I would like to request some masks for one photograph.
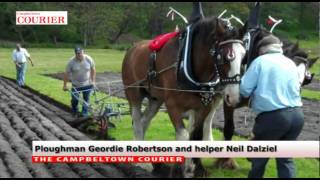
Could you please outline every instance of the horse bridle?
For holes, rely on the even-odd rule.
[[[209,52],[210,54],[216,61],[214,61],[214,66],[216,77],[215,76],[216,81],[220,81],[219,82],[215,84],[221,84],[222,86],[230,84],[240,84],[241,78],[240,74],[236,74],[236,75],[232,77],[228,77],[222,78],[221,74],[222,68],[222,66],[228,63],[233,61],[235,59],[235,55],[232,53],[228,53],[227,58],[224,58],[224,56],[222,53],[222,47],[228,44],[237,43],[241,43],[239,44],[243,45],[243,42],[241,40],[233,39],[229,39],[231,40],[221,41],[223,42],[216,41],[212,48],[211,48]]]
[[[247,70],[254,59],[252,57],[253,46],[253,42],[254,42],[257,36],[260,29],[258,28],[251,28],[249,29],[248,29],[243,38],[244,48],[245,46],[246,52],[246,59],[243,60],[243,65],[244,63]]]
[[[307,85],[307,84],[311,83],[312,80],[314,75],[310,73],[311,72],[307,69],[309,66],[309,62],[307,58],[305,58],[298,56],[294,56],[293,59],[296,59],[300,61],[300,62],[305,64],[306,68],[306,70],[304,76],[305,76],[303,82],[301,82],[301,86]]]

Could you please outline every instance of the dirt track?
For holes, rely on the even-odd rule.
[[[90,138],[76,129],[71,127],[66,123],[73,120],[70,114],[54,105],[45,101],[38,96],[24,89],[20,89],[12,82],[6,79],[0,78],[0,178],[6,178],[15,177],[19,178],[34,177],[38,178],[43,177],[74,178],[90,178],[95,177],[99,178],[110,177],[152,177],[150,174],[141,168],[128,164],[100,164],[96,163],[92,164],[32,164],[31,159],[32,149],[32,141],[37,140],[90,140]]]

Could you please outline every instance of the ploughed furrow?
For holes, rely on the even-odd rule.
[[[14,99],[17,99],[18,103],[20,101],[24,102],[29,105],[26,107],[33,107],[37,109],[39,113],[46,117],[50,119],[51,123],[55,124],[56,126],[60,128],[66,133],[71,136],[76,140],[90,140],[87,136],[73,128],[63,119],[59,116],[53,111],[51,111],[58,108],[54,106],[53,105],[42,100],[41,98],[37,97],[26,90],[13,88],[14,87],[11,87],[16,85],[12,82],[8,80],[5,80],[1,82],[5,89],[7,89],[10,93],[10,97]],[[70,114],[65,117],[65,118],[70,120],[68,121],[74,120]],[[43,103],[39,104],[40,100]],[[64,112],[63,115],[68,113]],[[60,111],[62,111],[63,112],[64,111],[60,109]]]
[[[10,101],[5,104],[2,103],[0,106],[3,111],[7,112],[7,116],[11,119],[15,119],[17,120],[12,122],[17,122],[18,117],[29,127],[32,131],[36,133],[39,138],[36,140],[73,140],[75,139],[67,135],[62,131],[56,133],[60,138],[57,137],[49,131],[56,129],[57,132],[60,128],[55,128],[55,125],[44,117],[34,108],[30,108],[31,106],[25,103],[21,98],[17,97],[13,97],[6,90],[3,94],[8,94],[9,99],[11,96],[12,98],[11,103]],[[31,159],[31,146],[27,148],[28,144],[20,139],[19,133],[16,132],[11,126],[11,122],[7,121],[2,123],[3,129],[7,129],[4,132],[10,143],[15,145],[14,149],[18,150],[21,152],[16,152],[23,161],[23,162],[27,163],[27,167],[31,173],[32,177],[50,177],[50,174],[40,174],[48,170],[46,168],[42,169],[36,166],[42,165],[44,164],[32,164]],[[56,171],[56,177],[64,177],[71,171],[77,172],[78,175],[71,174],[67,177],[104,177],[98,172],[93,168],[88,165],[84,164],[66,164],[63,166],[69,166],[69,168],[65,167],[57,168],[63,171]],[[48,128],[42,127],[42,121],[46,121],[47,126],[52,126]],[[58,134],[61,133],[61,135]]]
[[[10,178],[11,177],[9,172],[8,171],[8,170],[5,164],[3,163],[5,163],[0,156],[0,178]]]
[[[32,177],[39,178],[43,177],[54,178],[96,178],[129,177],[154,177],[144,169],[130,164],[107,164],[95,163],[89,164],[73,163],[69,164],[65,163],[32,163],[32,141],[71,140],[91,140],[90,138],[76,129],[71,127],[67,122],[71,122],[73,119],[70,113],[56,106],[56,102],[52,101],[47,101],[32,93],[28,90],[19,88],[11,81],[0,77],[0,178],[13,177],[21,178],[24,177]]]
[[[12,128],[9,119],[3,119],[3,121],[1,121],[0,126],[3,141],[4,140],[6,140],[9,145],[7,148],[9,148],[10,147],[13,152],[20,158],[22,162],[20,165],[25,167],[25,170],[29,170],[28,171],[32,178],[33,177],[52,177],[51,173],[47,170],[43,164],[32,164],[31,155],[32,153],[28,145],[24,140],[20,138],[19,134]],[[3,145],[1,142],[1,146],[6,146],[4,145]],[[3,115],[2,111],[0,113]],[[17,163],[19,162],[15,162],[13,163]],[[23,177],[25,176],[20,176]]]
[[[3,104],[0,104],[0,108],[3,113],[8,117],[11,123],[11,125],[14,129],[24,141],[28,144],[30,152],[27,155],[27,160],[31,159],[31,157],[32,141],[39,140],[58,140],[58,139],[49,133],[44,132],[38,129],[39,127],[35,121],[31,118],[26,119],[26,123],[12,110],[7,106]],[[47,166],[54,175],[55,173],[55,177],[79,177],[76,173],[72,172],[72,169],[66,164],[47,164]],[[35,165],[39,165],[37,164],[32,164],[32,166]],[[49,177],[47,176],[39,176],[42,177]],[[43,138],[45,137],[50,137],[48,138]]]
[[[0,145],[1,143],[0,150],[0,159],[2,160],[3,164],[5,167],[0,171],[4,171],[8,172],[6,174],[12,176],[10,177],[19,178],[23,178],[21,177],[27,178],[31,178],[32,176],[22,160],[20,159],[16,153],[11,147],[11,146],[8,141],[4,138],[2,134],[0,134]]]

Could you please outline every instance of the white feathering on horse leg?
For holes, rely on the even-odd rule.
[[[213,141],[214,139],[212,133],[212,119],[215,112],[213,112],[213,115],[210,115],[211,113],[207,116],[205,122],[204,121],[203,134],[203,140],[206,141]]]
[[[192,158],[186,158],[185,161],[183,172],[184,179],[185,178],[192,178],[194,177],[195,165],[192,160]]]
[[[190,135],[193,130],[194,130],[195,116],[195,111],[194,110],[190,110],[187,112],[189,116],[189,124],[188,127],[189,133]]]
[[[134,131],[135,136],[135,140],[143,140],[144,138],[143,128],[141,120],[142,113],[141,112],[141,108],[138,106],[132,106],[132,116]]]
[[[176,133],[176,140],[181,141],[185,141],[189,140],[189,133],[187,129],[185,128],[181,128],[177,130]]]
[[[214,101],[212,105],[210,113],[207,116],[204,122],[203,129],[203,140],[206,141],[213,141],[214,139],[212,133],[212,123],[215,113],[217,109],[222,103],[222,97],[220,97]]]
[[[185,161],[184,165],[183,174],[184,178],[190,178],[194,177],[194,173],[195,165],[192,160],[192,158],[186,158]],[[189,136],[194,129],[195,119],[195,112],[194,110],[190,110],[187,112],[189,115],[189,126],[188,124]]]
[[[161,106],[162,102],[153,100],[150,100],[148,104],[148,106],[145,111],[141,119],[142,124],[143,128],[143,133],[144,135],[146,131],[149,126],[152,119],[156,114],[159,110],[160,106]]]

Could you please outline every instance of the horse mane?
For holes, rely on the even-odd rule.
[[[203,42],[205,42],[212,38],[207,38],[211,36],[212,36],[213,32],[215,32],[216,26],[216,19],[215,17],[211,17],[209,18],[205,18],[198,21],[193,25],[193,34]]]
[[[303,50],[299,48],[299,44],[297,41],[296,43],[290,42],[291,41],[284,39],[286,40],[282,40],[283,44],[283,48],[284,52],[285,53],[287,57],[294,58],[292,57],[298,56],[304,58],[308,58],[308,54]]]

